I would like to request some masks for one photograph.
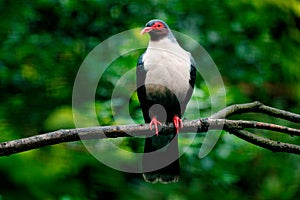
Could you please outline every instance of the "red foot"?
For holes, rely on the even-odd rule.
[[[155,129],[155,134],[158,135],[158,126],[156,125],[160,124],[158,125],[162,125],[162,123],[158,121],[156,117],[153,117],[149,125],[150,130],[152,130],[152,125],[154,125]]]
[[[178,134],[179,132],[179,128],[183,128],[183,124],[181,119],[177,116],[175,115],[173,118],[174,125],[176,129],[176,133]]]

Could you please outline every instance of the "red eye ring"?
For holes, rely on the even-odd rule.
[[[156,30],[160,30],[164,28],[164,24],[160,22],[155,22],[157,23],[154,23],[152,27]]]

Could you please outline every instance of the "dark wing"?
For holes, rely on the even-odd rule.
[[[190,79],[189,83],[192,89],[193,90],[196,79],[196,64],[192,56],[193,55],[190,55],[191,63]]]
[[[196,65],[195,61],[190,53],[191,70],[190,68],[190,77],[189,84],[190,86],[186,96],[184,100],[184,105],[188,105],[187,104],[191,97],[193,92],[196,79]]]
[[[143,58],[144,54],[142,54],[139,58],[137,63],[136,72],[136,79],[137,93],[141,108],[142,108],[143,114],[144,119],[146,123],[149,123],[151,120],[148,114],[148,107],[146,97],[145,79],[146,75],[146,71],[144,67]]]

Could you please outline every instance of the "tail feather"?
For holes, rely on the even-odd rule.
[[[152,153],[150,154],[145,154],[143,158],[143,171],[144,171],[143,175],[144,179],[148,182],[154,183],[159,182],[163,183],[178,182],[180,173],[180,166],[178,158],[179,158],[178,143],[178,138],[177,134],[175,134],[166,136],[164,135],[153,136],[147,139],[146,137],[144,153]]]
[[[165,183],[178,182],[179,180],[180,173],[179,170],[179,160],[176,160],[171,164],[159,170],[154,171],[145,173],[143,173],[143,177],[145,181],[152,183],[160,182],[161,183]],[[173,171],[173,172],[171,171],[172,169]]]

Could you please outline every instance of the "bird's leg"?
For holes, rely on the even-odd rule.
[[[176,132],[178,135],[179,132],[179,128],[183,128],[183,124],[181,119],[176,115],[174,115],[173,119],[175,130],[176,128]]]
[[[158,126],[156,125],[160,124],[158,125],[162,125],[162,123],[158,121],[156,117],[154,117],[156,116],[152,117],[152,119],[149,125],[151,131],[152,129],[152,125],[154,125],[155,129],[155,133],[158,137]]]

